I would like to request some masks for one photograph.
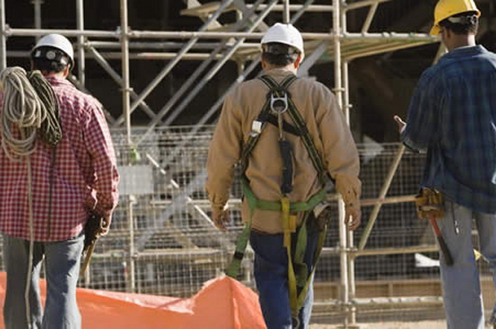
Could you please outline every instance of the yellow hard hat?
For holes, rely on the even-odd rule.
[[[478,18],[481,14],[473,0],[440,0],[437,4],[434,11],[434,24],[430,32],[431,35],[438,35],[440,31],[439,23],[445,19],[458,14],[465,12],[469,12],[474,11]]]

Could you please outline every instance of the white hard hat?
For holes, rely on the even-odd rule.
[[[304,56],[304,51],[303,40],[302,36],[298,30],[293,25],[289,24],[276,23],[267,30],[261,41],[261,45],[268,43],[274,42],[281,43],[291,46],[295,48],[300,52],[302,57]]]
[[[65,37],[59,34],[48,34],[40,39],[34,47],[32,53],[37,49],[41,47],[52,47],[57,49],[65,53],[70,59],[72,64],[74,61],[74,51],[71,42]]]

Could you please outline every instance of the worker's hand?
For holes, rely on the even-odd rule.
[[[398,126],[399,133],[401,134],[405,128],[406,126],[406,122],[402,120],[399,116],[395,115],[394,118],[394,119],[396,122]]]
[[[223,206],[225,207],[218,207],[212,206],[212,219],[214,223],[215,226],[220,230],[224,232],[227,231],[226,224],[231,221],[230,220],[229,211],[227,205]]]
[[[109,212],[107,213],[102,215],[103,219],[102,224],[101,222],[99,236],[104,236],[108,234],[110,229],[111,215],[111,213]]]
[[[360,226],[361,222],[361,212],[360,208],[348,208],[346,209],[345,210],[345,218],[344,222],[348,230],[353,231],[357,229]]]

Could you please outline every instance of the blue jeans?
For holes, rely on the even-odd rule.
[[[76,286],[79,274],[80,262],[84,239],[84,233],[77,237],[66,241],[50,242],[34,242],[33,259],[29,295],[29,305],[32,329],[81,329],[81,318],[76,301]],[[7,276],[7,283],[4,310],[4,321],[6,329],[28,329],[26,310],[25,291],[28,267],[29,251],[29,241],[12,237],[7,235],[3,235],[4,259]],[[39,284],[40,278],[40,273],[43,256],[45,257],[45,267],[47,286],[47,293],[44,313],[42,309]]]
[[[454,264],[448,267],[441,258],[441,279],[443,286],[444,305],[447,321],[448,329],[484,329],[484,309],[482,303],[479,274],[473,250],[472,235],[472,224],[474,219],[477,228],[480,244],[480,252],[488,262],[493,275],[493,283],[496,288],[496,215],[479,213],[447,200],[445,204],[445,217],[437,221],[444,239],[453,258]]]
[[[250,243],[255,253],[254,268],[254,274],[257,288],[259,292],[259,299],[263,315],[268,329],[307,329],[309,324],[312,309],[313,297],[313,282],[310,283],[307,296],[299,313],[298,320],[292,319],[289,300],[288,283],[288,265],[287,252],[283,245],[283,234],[263,234],[252,231],[250,237]],[[304,258],[306,265],[310,274],[312,262],[318,239],[318,232],[312,225],[308,225],[308,242]],[[293,252],[297,237],[295,232],[292,236]],[[299,326],[295,325],[299,322]]]

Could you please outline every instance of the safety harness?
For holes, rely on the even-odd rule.
[[[310,274],[304,261],[304,257],[307,245],[307,220],[312,210],[325,199],[326,195],[325,187],[327,178],[322,160],[309,133],[303,118],[294,104],[287,89],[297,79],[295,75],[289,75],[279,84],[266,74],[259,78],[270,88],[264,105],[259,115],[252,125],[252,131],[243,149],[240,161],[242,189],[250,210],[249,217],[237,243],[233,257],[226,273],[229,277],[237,278],[239,270],[250,235],[253,215],[255,209],[281,212],[284,235],[284,246],[287,252],[288,260],[288,281],[290,305],[293,318],[297,317],[306,297],[324,242],[327,230],[327,224],[321,229],[312,263],[312,270]],[[279,144],[283,162],[281,192],[281,200],[276,202],[259,199],[253,192],[250,187],[249,181],[245,174],[249,161],[249,157],[257,142],[267,122],[276,125],[279,130]],[[293,157],[291,144],[285,138],[285,133],[289,133],[299,136],[302,140],[314,166],[317,171],[322,188],[305,202],[290,202],[289,195],[293,188]],[[298,212],[303,212],[302,224],[298,232],[294,253],[292,249],[291,235],[297,231],[297,216]],[[286,111],[294,124],[292,125],[283,120],[283,115]]]

